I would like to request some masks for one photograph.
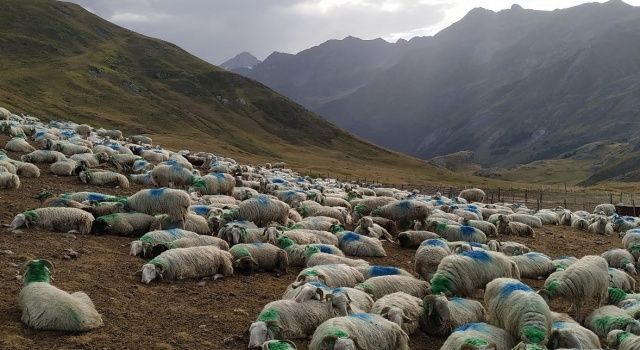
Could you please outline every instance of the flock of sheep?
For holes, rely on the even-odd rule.
[[[367,187],[328,179],[303,178],[280,163],[257,166],[240,165],[233,160],[206,153],[175,152],[152,146],[152,140],[144,136],[123,137],[121,131],[97,129],[68,122],[43,122],[31,116],[18,116],[0,107],[0,133],[13,136],[4,149],[25,154],[18,161],[0,152],[0,188],[13,189],[20,187],[20,177],[39,177],[40,169],[33,164],[50,164],[50,172],[59,176],[76,176],[85,184],[126,188],[131,181],[149,187],[127,197],[91,192],[41,194],[42,206],[16,215],[9,228],[35,227],[46,231],[131,236],[130,254],[141,258],[139,276],[142,283],[211,277],[216,280],[240,273],[272,272],[277,276],[286,275],[290,266],[303,268],[279,299],[266,304],[249,328],[249,348],[274,349],[296,349],[291,339],[309,339],[309,349],[409,349],[409,338],[418,331],[446,339],[442,349],[640,349],[640,294],[634,294],[636,266],[640,253],[640,220],[616,215],[613,205],[598,205],[593,213],[573,212],[560,208],[533,211],[515,203],[485,204],[482,189],[467,189],[452,198],[390,188]],[[104,323],[87,293],[67,293],[50,284],[55,265],[42,259],[27,263],[19,304],[25,325],[39,330],[91,331]],[[545,225],[565,225],[597,234],[609,235],[616,231],[622,236],[622,248],[612,249],[599,256],[553,258],[510,240],[509,236],[535,237],[535,230]],[[382,241],[415,250],[415,274],[397,267],[372,265],[362,258],[387,256]],[[568,300],[575,318],[550,310],[548,302],[559,297]],[[522,279],[546,279],[543,288],[535,292]],[[595,298],[597,309],[585,311],[585,305]],[[470,299],[483,289],[483,302]]]

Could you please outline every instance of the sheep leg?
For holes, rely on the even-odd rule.
[[[213,279],[215,280],[213,281],[220,279],[224,277],[224,275],[219,273],[217,273],[218,274],[215,274]]]

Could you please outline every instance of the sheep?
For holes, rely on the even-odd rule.
[[[96,172],[88,171],[83,171],[78,175],[81,181],[86,184],[100,186],[113,186],[123,188],[129,188],[129,181],[125,176],[115,172],[109,171]]]
[[[606,305],[594,310],[587,318],[585,322],[585,326],[601,338],[605,338],[613,330],[623,330],[640,336],[640,321],[635,320],[632,316],[628,315],[626,311],[614,305]]]
[[[463,226],[470,226],[480,230],[485,233],[486,237],[497,237],[497,229],[495,225],[489,222],[484,221],[480,220],[469,220],[461,218],[459,221]]]
[[[345,254],[353,256],[378,257],[383,257],[387,255],[383,247],[381,242],[377,239],[359,235],[356,233],[348,231],[343,231],[336,234],[339,240],[339,247]]]
[[[96,130],[96,133],[100,136],[105,137],[109,137],[110,139],[117,140],[123,140],[123,135],[121,131],[119,130],[108,130],[101,128]]]
[[[572,307],[576,312],[576,320],[581,323],[583,319],[582,311],[582,307],[585,301],[597,297],[599,306],[602,306],[607,297],[609,282],[608,265],[605,259],[599,256],[585,256],[575,263],[569,266],[566,270],[555,272],[549,276],[545,282],[544,287],[538,292],[547,302],[557,297],[564,297],[572,303]]]
[[[508,215],[510,222],[516,222],[524,224],[532,228],[542,228],[542,222],[540,218],[536,216],[532,215],[515,213],[516,214],[512,214]]]
[[[131,242],[130,249],[130,255],[135,256],[141,255],[145,257],[154,245],[166,243],[182,238],[196,238],[200,236],[196,233],[179,229],[172,229],[170,230],[158,230],[149,232],[140,237],[138,240]]]
[[[531,344],[543,346],[547,344],[551,330],[552,318],[550,309],[545,300],[528,286],[517,280],[509,278],[497,278],[486,285],[484,297],[491,324],[505,329],[513,336],[521,340],[525,344]]]
[[[358,221],[362,216],[370,215],[372,211],[378,208],[397,201],[394,197],[383,197],[377,196],[361,199],[353,200],[351,203],[353,211],[353,221]]]
[[[300,205],[297,210],[300,212],[303,217],[316,216],[323,216],[333,218],[338,220],[342,224],[350,223],[351,218],[349,217],[346,209],[341,207],[329,207],[320,205],[314,202],[317,205],[305,205],[304,203]]]
[[[232,195],[235,187],[235,180],[233,176],[229,174],[225,173],[219,173],[213,174],[206,175],[195,180],[192,185],[194,190],[200,194],[209,195]]]
[[[170,156],[167,152],[155,149],[151,150],[144,150],[139,153],[140,157],[141,157],[146,161],[153,164],[158,164],[169,160]]]
[[[5,148],[8,151],[24,153],[29,153],[35,151],[36,149],[32,146],[22,137],[14,137],[6,143]]]
[[[369,312],[373,306],[374,302],[370,295],[363,291],[348,287],[329,288],[320,282],[314,281],[303,285],[294,289],[289,289],[283,294],[282,299],[293,299],[298,302],[302,302],[313,299],[323,300],[323,298],[329,299],[345,307],[362,312]],[[345,310],[342,310],[343,315],[347,313]],[[339,301],[339,299],[346,299]]]
[[[127,139],[129,142],[146,144],[147,145],[152,145],[152,140],[150,137],[142,135],[131,135],[133,136],[129,136]]]
[[[316,230],[298,229],[294,229],[283,232],[283,235],[290,238],[295,241],[299,244],[311,244],[315,243],[328,244],[337,246],[339,243],[339,239],[333,234],[329,232],[325,231]]]
[[[343,264],[354,267],[363,266],[368,266],[368,262],[364,260],[360,259],[352,259],[341,256],[328,253],[322,253],[320,247],[312,245],[305,245],[306,266],[309,267],[320,265],[333,264]]]
[[[61,153],[56,151],[42,150],[37,150],[22,156],[21,159],[23,162],[34,163],[44,163],[49,164],[66,159],[65,155]]]
[[[85,138],[86,138],[90,136],[92,130],[91,126],[90,126],[86,124],[80,124],[75,127],[75,132],[79,135]]]
[[[170,280],[190,278],[198,278],[214,276],[214,280],[224,277],[233,275],[232,259],[232,255],[227,251],[222,250],[214,246],[197,246],[199,247],[179,248],[168,250],[151,260],[143,266],[141,271],[142,275],[141,281],[146,284],[159,277],[164,280]]]
[[[516,242],[511,242],[509,241],[505,242],[501,242],[494,240],[487,242],[488,247],[489,245],[490,250],[500,252],[508,256],[512,256],[525,254],[530,252],[530,248],[523,244]]]
[[[342,349],[379,350],[409,350],[409,337],[398,325],[378,315],[363,313],[359,313],[348,316],[333,318],[321,324],[315,331],[309,344],[309,350],[319,350],[327,348]]]
[[[294,225],[290,228],[303,229],[318,230],[323,231],[334,232],[341,224],[339,220],[332,218],[320,216],[314,216],[305,218]]]
[[[135,174],[129,175],[129,179],[131,183],[147,186],[155,186],[151,177],[149,173],[144,173],[146,174]]]
[[[305,192],[300,190],[280,190],[274,192],[274,195],[280,200],[288,204],[293,207],[297,207],[301,203],[306,200],[307,200],[307,196]]]
[[[604,217],[600,217],[596,219],[596,221],[589,225],[587,231],[591,233],[599,234],[607,236],[613,234],[613,226],[609,223],[608,223],[606,218]]]
[[[616,213],[616,209],[614,205],[610,204],[606,203],[608,204],[600,204],[595,207],[593,213],[597,214],[598,213],[602,212],[606,216],[610,216],[615,214]]]
[[[103,325],[102,317],[96,310],[94,305],[89,296],[83,292],[68,293],[50,284],[54,264],[46,260],[32,260],[27,263],[23,279],[24,285],[19,296],[19,307],[22,312],[21,320],[26,326],[40,330],[51,330],[71,332],[83,332],[98,328]]]
[[[597,335],[588,329],[583,327],[566,314],[556,314],[552,312],[554,320],[549,338],[548,347],[552,349],[601,349],[600,341]],[[559,315],[560,319],[554,316]]]
[[[559,225],[560,223],[560,219],[557,213],[551,211],[541,210],[534,214],[534,216],[538,217],[543,225]]]
[[[622,243],[625,249],[627,249],[632,255],[636,262],[640,257],[640,230],[634,229],[627,232],[622,239]]]
[[[290,239],[286,237],[279,237],[277,240],[277,244],[280,248],[284,249],[288,256],[289,261],[289,265],[295,267],[304,266],[308,254],[313,253],[307,249],[307,247],[317,247],[320,251],[320,252],[344,257],[344,255],[340,249],[334,246],[323,244],[297,245]]]
[[[487,240],[485,233],[478,229],[470,226],[450,225],[433,220],[429,223],[426,230],[434,232],[449,241],[465,241],[470,242],[485,243]]]
[[[441,237],[436,233],[428,231],[405,231],[398,234],[397,238],[399,242],[401,247],[406,248],[416,248],[420,246],[422,242],[426,240],[433,239],[437,239]]]
[[[420,329],[424,331],[426,334],[438,336],[447,336],[456,328],[466,323],[479,322],[483,322],[487,319],[486,311],[480,302],[474,300],[458,298],[454,297],[450,298],[440,295],[427,295],[423,300],[424,313],[420,315],[419,322]]]
[[[68,158],[77,162],[83,162],[88,167],[97,167],[104,162],[108,161],[109,157],[106,153],[95,154],[89,153],[85,153],[81,154],[76,154]]]
[[[183,167],[179,164],[175,163],[168,164],[164,163],[158,165],[151,170],[150,174],[155,186],[162,187],[182,188],[184,189],[193,184],[196,178],[192,170]]]
[[[40,172],[39,168],[35,165],[31,163],[17,161],[13,161],[11,162],[16,168],[16,174],[22,177],[36,178],[40,177]]]
[[[84,210],[90,213],[96,217],[125,212],[125,203],[119,202],[103,202],[93,203],[89,202],[94,205],[88,207],[82,208]]]
[[[609,267],[623,269],[629,273],[635,275],[637,274],[634,257],[630,252],[624,249],[610,249],[601,255],[607,262]]]
[[[419,280],[410,276],[398,275],[389,275],[385,276],[372,277],[357,285],[355,288],[366,292],[372,296],[374,300],[376,300],[384,296],[392,293],[401,291],[419,298],[424,298],[429,292],[429,283],[425,281]]]
[[[160,243],[153,246],[147,255],[147,257],[153,259],[165,251],[177,248],[185,248],[201,246],[214,246],[222,250],[229,251],[229,246],[227,242],[219,238],[205,235],[199,235],[196,237],[190,236],[176,239],[176,240],[164,243]]]
[[[351,205],[346,199],[334,196],[327,196],[322,198],[321,204],[324,206],[335,207],[342,207],[351,210]]]
[[[508,235],[525,236],[535,238],[535,233],[533,228],[525,224],[518,222],[511,222],[509,217],[504,215],[499,215],[498,220],[498,225],[497,227],[499,235]]]
[[[393,238],[386,229],[374,223],[372,218],[368,217],[363,217],[358,223],[357,227],[354,230],[354,232],[363,235],[379,239],[382,237],[389,241],[393,241]]]
[[[239,204],[237,209],[231,210],[228,214],[224,216],[227,221],[240,219],[254,222],[257,226],[265,226],[272,222],[276,222],[285,225],[288,217],[289,206],[283,202],[261,194],[260,196],[243,201]]]
[[[547,256],[541,253],[535,252],[532,252],[521,255],[508,257],[509,259],[515,262],[518,268],[521,278],[543,279],[556,270],[552,260]]]
[[[572,228],[577,230],[588,231],[589,223],[587,220],[581,217],[573,215],[571,221],[571,226]]]
[[[610,278],[610,287],[618,288],[623,290],[626,292],[632,293],[635,289],[635,285],[636,283],[634,278],[625,272],[618,269],[613,268],[609,268],[608,271]]]
[[[470,189],[466,189],[461,191],[458,195],[458,197],[465,199],[468,203],[475,202],[483,202],[483,201],[485,197],[485,193],[482,189],[476,188],[472,188]]]
[[[184,221],[191,202],[189,194],[183,191],[179,190],[163,188],[147,189],[141,190],[127,198],[127,206],[134,211],[152,215],[161,214],[167,214],[172,221]]]
[[[261,345],[260,349],[263,350],[295,350],[297,349],[294,343],[290,341],[286,340],[268,340]]]
[[[271,271],[275,272],[276,278],[287,273],[288,265],[288,258],[285,251],[269,243],[252,243],[250,244],[238,244],[233,246],[229,251],[233,256],[233,265],[235,270],[245,275],[251,275],[256,270]]]
[[[516,344],[516,340],[506,331],[501,328],[484,323],[468,323],[456,328],[452,334],[447,339],[440,350],[512,350]]]
[[[65,159],[67,160],[58,161],[50,165],[50,172],[56,175],[61,176],[70,176],[77,175],[84,170],[85,166],[84,164],[77,162],[73,160]]]
[[[421,221],[425,221],[431,212],[430,207],[424,202],[413,200],[400,200],[377,208],[370,213],[373,215],[383,217],[398,222],[413,222],[414,220]]]
[[[458,255],[452,255],[444,257],[438,267],[436,272],[431,280],[431,290],[432,294],[439,294],[463,296],[471,295],[475,289],[483,289],[488,283],[496,278],[503,277],[520,279],[520,273],[515,262],[512,261],[502,254],[488,251],[466,251]]]
[[[109,163],[115,167],[119,172],[131,173],[134,168],[134,164],[138,161],[142,159],[141,157],[131,154],[119,154],[117,153],[109,156]],[[125,149],[129,150],[126,147]]]
[[[392,266],[372,265],[367,265],[361,264],[355,267],[363,274],[366,280],[373,277],[385,276],[400,275],[404,276],[413,277],[413,275],[407,271],[403,269]]]
[[[607,338],[607,344],[611,349],[626,350],[634,350],[640,348],[640,336],[626,331],[616,329],[608,333]]]
[[[612,226],[614,232],[619,232],[621,235],[630,230],[638,228],[639,222],[635,218],[631,217],[620,217],[614,214]]]
[[[157,215],[156,217],[160,223],[161,229],[166,230],[166,229],[181,228],[186,229],[184,230],[195,232],[202,235],[207,235],[211,234],[211,229],[206,219],[201,216],[191,213],[187,213],[184,221],[172,221],[170,217],[166,214]]]
[[[364,276],[356,268],[341,264],[331,264],[327,265],[320,265],[303,269],[298,275],[295,282],[291,285],[295,288],[302,285],[307,282],[317,280],[321,281],[327,286],[332,288],[343,287],[355,287],[356,285],[365,281]]]
[[[21,213],[16,215],[10,226],[13,230],[24,226],[28,228],[34,226],[46,230],[65,233],[74,230],[82,234],[90,234],[94,219],[93,215],[83,210],[75,208],[55,207],[48,207],[46,208],[39,208]]]
[[[68,142],[62,143],[55,143],[51,149],[54,151],[60,152],[66,156],[70,156],[76,154],[88,153],[92,153],[92,149],[88,147],[80,145],[73,144]]]
[[[553,263],[556,269],[556,270],[560,271],[561,270],[565,270],[571,265],[578,261],[578,259],[574,257],[568,256],[562,256],[557,259],[553,260]]]
[[[10,172],[0,172],[0,189],[18,189],[20,186],[20,180],[18,175],[9,173]]]
[[[310,300],[300,303],[294,300],[288,299],[281,299],[266,304],[254,322],[250,325],[249,330],[250,337],[249,342],[249,348],[258,347],[266,341],[285,337],[291,339],[304,338],[312,334],[317,327],[325,321],[340,315],[339,309],[334,307],[333,303],[314,300]]]
[[[430,239],[424,241],[417,250],[415,254],[415,270],[418,275],[425,280],[431,280],[431,279],[442,259],[447,256],[451,255],[451,251],[448,245],[442,239]]]
[[[413,334],[418,328],[418,320],[423,311],[423,301],[419,298],[413,296],[403,292],[397,292],[386,295],[375,301],[370,311],[370,313],[379,315],[397,324],[409,335]]]
[[[93,222],[91,231],[95,234],[106,234],[128,236],[133,236],[137,237],[148,232],[160,229],[160,223],[158,219],[151,215],[140,213],[117,213],[98,217]]]

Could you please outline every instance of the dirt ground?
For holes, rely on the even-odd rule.
[[[71,237],[61,234],[24,229],[14,233],[2,228],[0,232],[0,349],[245,349],[248,343],[247,329],[265,304],[279,298],[288,284],[294,280],[299,270],[294,268],[289,274],[279,278],[265,273],[250,277],[236,276],[216,281],[205,281],[204,285],[193,280],[141,284],[134,274],[144,264],[143,260],[128,255],[130,238],[107,236],[83,236]],[[17,299],[22,285],[18,278],[24,263],[33,258],[50,259],[56,266],[53,284],[66,291],[85,291],[93,300],[104,321],[104,326],[94,331],[82,334],[35,331],[21,325]],[[58,193],[89,190],[113,194],[127,194],[137,192],[138,186],[126,190],[90,187],[79,183],[78,178],[53,177],[48,171],[48,166],[41,166],[42,176],[37,179],[21,178],[22,185],[19,190],[0,190],[0,218],[3,224],[9,223],[15,214],[40,205],[33,197],[42,190]],[[576,231],[563,227],[547,227],[536,230],[537,238],[511,238],[549,256],[599,254],[613,247],[621,247],[620,239],[616,236],[604,237]],[[385,242],[388,257],[367,259],[376,264],[397,266],[413,272],[413,250],[403,249]],[[416,333],[411,339],[411,349],[438,349],[445,340]],[[78,259],[64,259],[62,253],[68,247],[82,254]],[[568,303],[555,301],[552,306],[555,311],[565,311]],[[525,280],[531,286],[540,287],[544,281]],[[306,349],[306,341],[296,341],[299,349]],[[6,137],[0,137],[0,145],[6,142]],[[13,158],[20,158],[15,154],[8,154]]]

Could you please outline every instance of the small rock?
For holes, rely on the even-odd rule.
[[[3,255],[13,255],[14,253],[10,250],[0,250],[0,254]]]
[[[62,233],[61,235],[65,238],[70,239],[74,239],[75,241],[76,237],[74,234],[66,233]]]
[[[21,230],[13,230],[12,233],[17,234],[21,234],[24,232]],[[11,231],[10,229],[9,231]]]
[[[15,263],[10,262],[8,265],[12,267],[17,268],[21,266]]]
[[[23,278],[22,275],[16,275],[15,277],[17,281],[23,280],[21,279]]]
[[[77,259],[79,256],[80,258],[80,253],[77,252],[70,248],[68,248],[63,251],[63,252],[65,259],[72,259],[70,258]]]
[[[199,325],[200,330],[201,329],[205,329],[206,327],[206,325],[202,324],[203,325]]]
[[[241,314],[245,316],[249,316],[248,312],[242,309],[238,308],[234,309],[233,308],[233,312],[239,314]]]
[[[197,286],[203,287],[207,284],[206,283],[205,281],[201,281],[197,283]]]

